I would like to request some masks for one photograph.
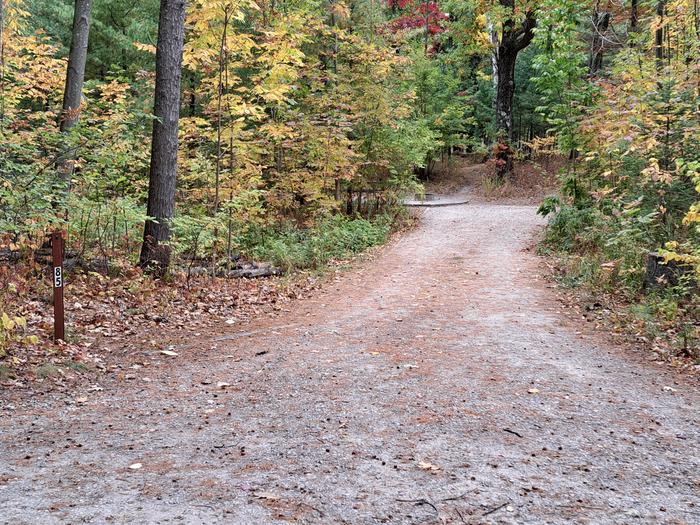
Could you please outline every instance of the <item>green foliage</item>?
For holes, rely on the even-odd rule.
[[[278,266],[287,270],[298,268],[319,269],[333,259],[343,260],[368,248],[385,242],[389,233],[391,221],[386,215],[371,221],[359,218],[349,218],[341,216],[331,216],[320,221],[312,228],[301,230],[294,227],[252,230],[242,241],[242,249],[255,259],[269,261]]]
[[[697,86],[689,69],[697,70],[700,45],[675,39],[694,27],[686,15],[690,2],[678,0],[667,3],[663,31],[672,49],[663,49],[664,60],[657,59],[653,23],[631,37],[628,45],[609,58],[609,66],[594,83],[585,77],[584,64],[585,42],[579,37],[588,13],[575,2],[552,2],[537,32],[544,51],[535,61],[539,73],[536,82],[543,97],[541,109],[551,127],[551,139],[570,160],[562,177],[561,200],[546,199],[539,212],[551,218],[545,239],[547,247],[565,253],[578,262],[570,267],[569,280],[627,296],[636,306],[633,312],[653,337],[662,337],[665,329],[677,334],[675,343],[686,351],[699,334],[697,316],[700,305],[697,289],[700,276],[700,239],[698,205],[700,158],[700,132],[697,126]],[[646,286],[646,261],[650,253],[660,254],[679,271],[679,286]]]
[[[92,0],[92,19],[87,69],[88,78],[104,78],[111,74],[127,73],[132,77],[142,70],[153,70],[152,55],[136,48],[135,43],[148,44],[156,42],[159,4],[159,0],[141,0],[136,2],[129,0]],[[67,55],[69,48],[73,17],[74,0],[26,0],[25,8],[30,14],[28,31],[42,31],[51,37],[53,41],[61,46],[63,55]]]
[[[318,233],[312,242],[319,244],[321,229],[341,230],[326,217],[346,209],[347,192],[369,189],[382,193],[384,208],[418,186],[413,172],[441,147],[439,126],[415,112],[415,89],[410,81],[412,61],[402,39],[374,31],[386,21],[382,4],[368,3],[351,11],[341,1],[332,7],[313,1],[290,2],[280,9],[247,1],[225,3],[203,0],[191,4],[185,58],[184,99],[188,103],[182,123],[177,212],[170,244],[184,265],[195,259],[216,259],[252,240],[250,232],[296,227]],[[151,124],[153,52],[159,1],[135,2],[94,0],[84,99],[78,124],[64,135],[57,129],[72,21],[72,1],[14,0],[6,22],[6,64],[0,149],[0,243],[33,250],[43,245],[48,232],[59,227],[68,230],[68,252],[87,258],[105,256],[134,263],[137,259],[147,196]],[[57,177],[62,164],[74,158],[75,169],[69,193]],[[460,114],[448,111],[445,131],[459,125]],[[347,239],[365,247],[361,234]],[[323,261],[319,255],[307,254],[310,261]]]
[[[560,199],[556,196],[547,196],[544,200],[538,209],[537,214],[546,217],[555,214],[561,205]]]
[[[583,253],[589,250],[598,250],[602,242],[602,232],[599,228],[604,224],[602,215],[596,210],[588,207],[580,208],[573,206],[565,205],[560,208],[550,221],[546,233],[546,242],[553,246],[570,252]]]
[[[589,14],[585,5],[572,2],[547,2],[541,14],[537,32],[538,53],[532,62],[537,74],[532,79],[542,102],[536,109],[543,117],[549,128],[547,133],[557,137],[560,150],[565,153],[576,151],[583,146],[579,129],[581,122],[592,102],[593,85],[585,80],[585,58],[584,44],[578,37],[578,29]]]
[[[414,51],[413,68],[410,83],[415,90],[416,101],[415,108],[418,117],[424,120],[426,126],[437,137],[432,139],[433,150],[438,144],[444,148],[450,148],[466,145],[468,127],[474,125],[475,121],[472,115],[473,107],[465,93],[461,93],[461,82],[456,72],[452,70],[444,58],[439,56],[432,59],[425,56],[422,52]],[[421,152],[425,157],[435,152],[422,148]]]

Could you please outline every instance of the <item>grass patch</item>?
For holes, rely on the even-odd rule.
[[[73,361],[69,361],[65,363],[65,364],[68,368],[79,373],[85,373],[89,371],[90,369],[87,365],[81,362]]]
[[[0,381],[4,381],[12,379],[16,378],[15,377],[15,375],[13,371],[9,366],[5,365],[0,365]]]
[[[49,363],[45,363],[35,368],[35,373],[37,378],[44,379],[62,374],[59,368],[53,364]]]
[[[245,251],[252,259],[268,261],[287,271],[298,269],[321,269],[332,260],[341,260],[349,258],[371,247],[383,244],[387,240],[392,228],[393,220],[388,216],[380,216],[373,220],[358,218],[350,218],[338,215],[321,220],[312,227],[305,229],[296,229],[291,227],[260,230],[251,233],[245,244],[250,247]]]

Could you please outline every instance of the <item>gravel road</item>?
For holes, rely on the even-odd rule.
[[[314,297],[297,302],[284,315],[233,328],[224,337],[184,339],[176,357],[150,353],[136,357],[132,378],[104,383],[104,389],[74,396],[48,395],[18,403],[5,400],[0,415],[0,524],[104,523],[261,524],[273,523],[364,524],[589,523],[593,524],[700,523],[700,395],[697,383],[651,361],[640,351],[612,347],[559,313],[554,293],[541,276],[541,263],[530,248],[542,224],[531,206],[476,204],[424,210],[421,226],[393,242],[374,259],[332,281]]]

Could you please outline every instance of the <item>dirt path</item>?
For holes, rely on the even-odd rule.
[[[0,411],[0,522],[5,523],[345,523],[349,524],[516,523],[700,523],[700,394],[695,383],[680,379],[629,351],[608,348],[579,332],[556,312],[556,302],[538,272],[538,260],[527,248],[540,224],[531,206],[468,205],[425,210],[422,226],[387,248],[370,266],[349,273],[313,299],[300,302],[284,317],[247,326],[213,342],[182,345],[176,358],[148,352],[134,360],[147,366],[130,370],[134,377],[89,393],[86,400],[36,399]]]

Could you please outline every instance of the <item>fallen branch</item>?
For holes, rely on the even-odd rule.
[[[482,517],[485,517],[496,512],[501,509],[507,506],[510,502],[509,501],[507,502],[502,504],[482,514]]]
[[[523,438],[523,436],[519,433],[510,429],[506,428],[504,428],[503,431],[514,435],[520,438]]]
[[[273,267],[267,268],[245,269],[229,271],[224,274],[225,277],[236,278],[255,278],[277,276],[281,275],[285,272],[282,269]]]
[[[244,268],[227,271],[224,270],[215,272],[217,277],[233,278],[262,278],[283,275],[284,271],[280,268],[272,267],[256,267],[252,268]],[[190,269],[189,274],[196,276],[204,275],[209,276],[213,274],[210,268],[198,267]]]
[[[431,502],[425,498],[421,498],[421,499],[410,500],[398,499],[395,501],[400,502],[409,503],[413,503],[418,506],[425,505],[427,505],[433,508],[438,515],[439,517],[439,511],[435,505]]]
[[[441,500],[442,502],[453,501],[459,500],[464,498],[468,495],[466,493],[458,496],[450,497]]]

